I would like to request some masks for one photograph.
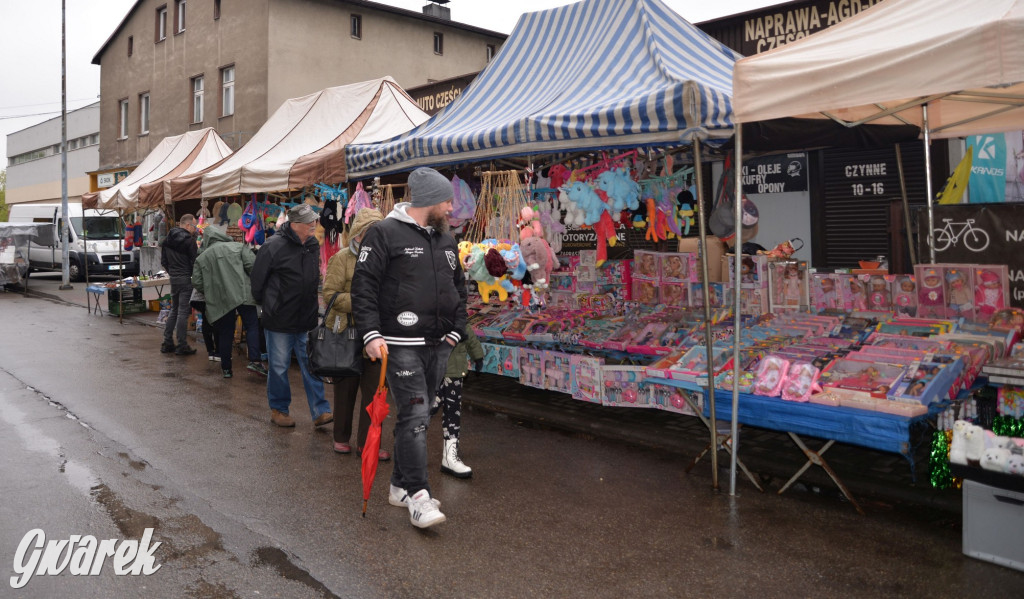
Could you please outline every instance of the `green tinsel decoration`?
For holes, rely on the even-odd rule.
[[[1019,437],[1024,437],[1024,418],[1014,418],[1010,416],[997,416],[993,419],[992,428],[993,433],[1000,436]]]
[[[948,442],[946,431],[935,431],[933,434],[933,440],[931,445],[930,460],[930,482],[933,487],[937,489],[947,489],[953,486],[953,477],[950,470],[949,459],[949,440]]]

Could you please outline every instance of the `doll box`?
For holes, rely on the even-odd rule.
[[[664,282],[687,283],[695,280],[691,271],[695,256],[693,254],[685,253],[669,252],[660,255],[660,280]]]
[[[755,255],[741,254],[741,277],[740,288],[759,289],[768,287],[768,257],[765,255]],[[728,275],[728,281],[735,286],[735,254],[727,254],[729,274]]]
[[[693,416],[698,416],[686,400],[687,397],[699,410],[703,410],[703,394],[693,392],[672,386],[655,383],[644,383],[650,390],[650,407],[667,411]]]
[[[601,358],[572,354],[570,358],[571,377],[570,382],[570,393],[574,399],[598,404],[602,403],[603,391],[602,370],[603,362]]]
[[[670,306],[689,306],[689,284],[684,282],[674,282],[662,281],[659,287],[659,291],[660,295],[659,299],[660,303]]]
[[[543,389],[545,381],[544,372],[544,351],[525,348],[520,348],[520,357],[519,361],[520,369],[520,383],[527,386]]]
[[[632,279],[644,279],[650,281],[657,281],[660,277],[660,253],[646,250],[635,250],[632,272]]]
[[[544,375],[545,383],[544,387],[548,390],[563,393],[571,393],[571,376],[572,372],[571,363],[571,354],[561,352],[546,350],[544,353]]]

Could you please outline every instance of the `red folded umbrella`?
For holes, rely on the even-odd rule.
[[[387,401],[386,373],[387,367],[387,355],[386,350],[382,350],[382,361],[380,378],[378,388],[371,403],[367,407],[371,422],[361,456],[361,473],[363,481],[363,517],[365,517],[368,499],[370,495],[379,462],[379,455],[382,427],[382,423],[390,411]]]

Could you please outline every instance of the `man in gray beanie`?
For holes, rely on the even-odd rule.
[[[434,169],[418,167],[408,178],[409,201],[397,204],[388,216],[367,231],[361,244],[351,287],[353,315],[369,356],[375,361],[387,354],[387,379],[398,410],[395,429],[394,463],[389,501],[392,505],[409,508],[411,524],[424,528],[446,521],[435,500],[431,498],[426,469],[427,457],[426,441],[430,405],[444,376],[451,349],[462,339],[467,321],[465,282],[455,241],[447,232],[447,218],[452,209],[453,189],[451,182]]]

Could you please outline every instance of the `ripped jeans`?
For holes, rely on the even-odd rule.
[[[429,408],[444,375],[452,347],[445,341],[438,345],[416,346],[403,346],[392,344],[388,346],[387,382],[397,407],[397,415],[395,429],[394,464],[391,484],[405,489],[410,496],[422,489],[430,489],[427,479],[427,432],[429,420]]]

